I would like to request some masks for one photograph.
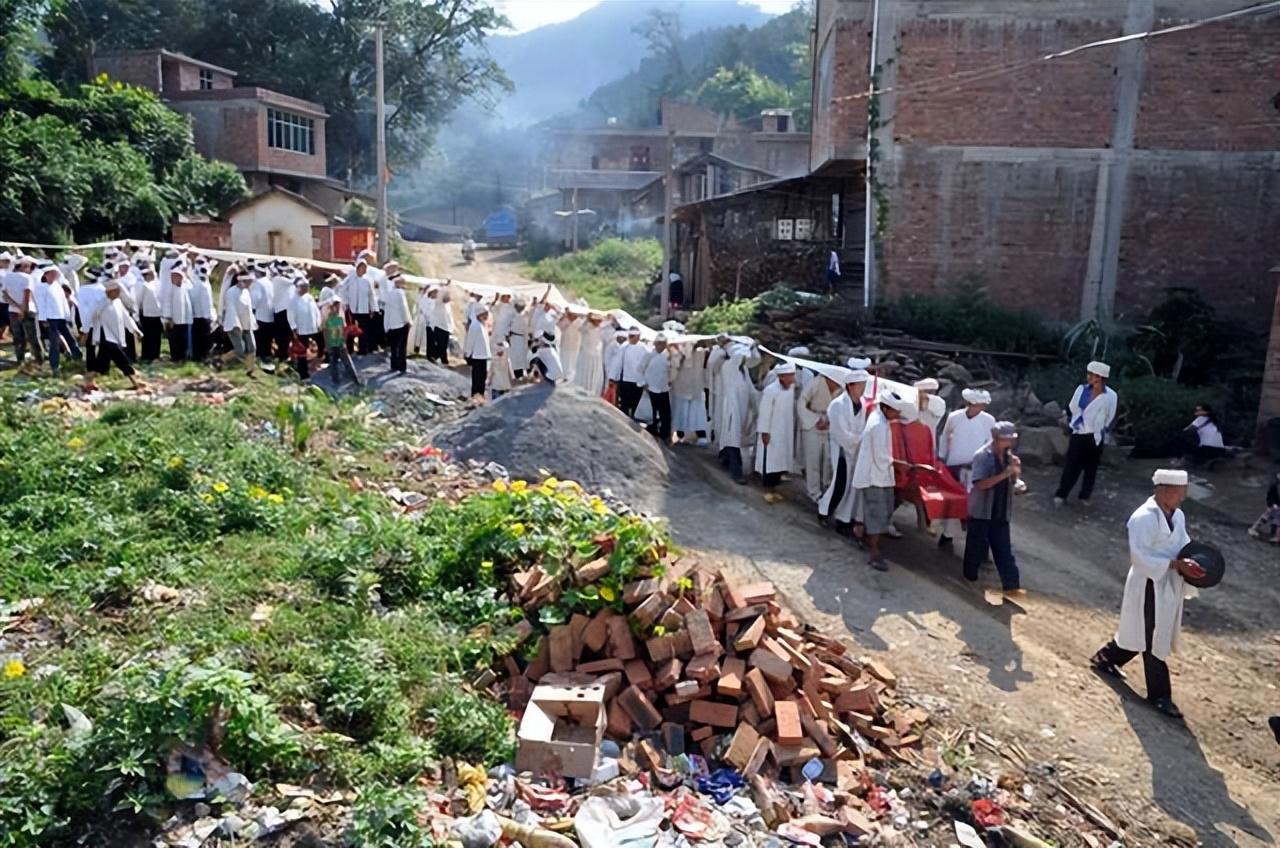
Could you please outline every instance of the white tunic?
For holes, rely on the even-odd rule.
[[[488,373],[489,389],[500,391],[511,391],[514,380],[514,374],[509,357],[504,353],[498,353],[492,361]]]
[[[829,516],[842,523],[853,522],[855,504],[853,480],[862,439],[868,418],[861,398],[854,399],[845,391],[832,400],[828,408],[830,459],[832,471],[832,480],[819,501],[820,514]],[[839,461],[842,457],[845,463],[846,477],[834,515],[830,515],[830,505],[836,494],[835,489]]]
[[[221,321],[223,330],[229,333],[234,330],[249,332],[256,330],[258,325],[254,313],[250,291],[238,285],[233,285],[223,290],[221,308]]]
[[[858,457],[851,475],[853,488],[858,489],[874,487],[891,488],[895,485],[892,461],[891,432],[890,423],[878,407],[867,416],[867,421],[858,450]]]
[[[481,359],[486,360],[490,358],[489,337],[484,322],[473,318],[467,330],[463,347],[463,357],[469,359]]]
[[[1077,387],[1069,404],[1069,411],[1072,433],[1079,435],[1086,434],[1094,436],[1096,444],[1100,445],[1104,443],[1107,432],[1115,420],[1118,400],[1116,393],[1108,387],[1104,387],[1103,395],[1093,397],[1089,404],[1082,409],[1080,404],[1087,385],[1082,385]]]
[[[410,321],[409,307],[405,290],[392,285],[385,293],[385,300],[383,304],[383,326],[385,331],[397,330],[408,325]]]
[[[272,310],[277,313],[287,311],[290,302],[293,298],[295,293],[295,283],[292,278],[282,275],[277,275],[271,278],[272,296]]]
[[[337,293],[343,302],[353,314],[366,315],[378,311],[374,280],[367,272],[365,276],[358,276],[354,270],[338,285]]]
[[[70,308],[60,280],[56,279],[52,283],[38,282],[35,287],[34,298],[36,305],[36,310],[42,320],[70,319]]]
[[[430,323],[432,328],[445,331],[452,334],[454,328],[454,321],[453,312],[449,302],[445,301],[443,297],[438,295],[432,303],[432,307]]]
[[[676,354],[675,376],[672,385],[672,413],[673,427],[677,432],[686,433],[704,432],[709,429],[706,410],[704,390],[706,372],[703,366],[705,351],[693,349],[683,349]]]
[[[527,370],[529,366],[530,346],[530,311],[527,309],[514,312],[509,329],[508,337],[509,349],[508,353],[513,369],[523,371]]]
[[[266,277],[257,277],[251,285],[249,290],[255,318],[258,324],[274,323],[273,293],[271,285]]]
[[[91,333],[93,326],[92,319],[106,298],[105,290],[101,283],[90,283],[82,286],[77,295],[80,323],[80,329],[87,334]]]
[[[131,332],[136,335],[142,335],[140,330],[120,299],[104,299],[93,318],[94,338],[97,343],[110,342],[123,347],[126,343],[126,334]]]
[[[320,332],[321,318],[319,308],[312,294],[308,291],[300,295],[296,295],[290,303],[287,312],[289,324],[292,330],[300,336],[311,336]]]
[[[706,361],[707,383],[711,421],[718,429],[718,423],[720,416],[721,392],[720,377],[722,369],[728,357],[727,345],[716,345],[709,353]]]
[[[761,394],[756,429],[758,437],[755,465],[757,474],[789,472],[793,466],[795,447],[795,385],[784,388],[780,381],[775,381]],[[769,444],[764,445],[763,435],[769,435]]]
[[[953,467],[970,465],[976,453],[984,447],[991,439],[991,431],[996,422],[993,416],[985,411],[981,411],[970,418],[967,407],[953,411],[947,416],[937,447],[938,458],[942,464]]]
[[[1147,649],[1144,616],[1146,585],[1149,580],[1154,583],[1155,621],[1151,650],[1156,657],[1163,660],[1176,650],[1179,644],[1184,599],[1195,596],[1196,592],[1169,564],[1190,540],[1182,510],[1176,510],[1172,517],[1172,527],[1153,496],[1133,512],[1127,523],[1131,566],[1126,580],[1119,627],[1115,639],[1117,645],[1124,650],[1140,652]]]
[[[649,352],[648,348],[638,342],[633,344],[629,342],[620,348],[612,370],[609,375],[610,379],[616,382],[625,382],[637,384],[643,384],[643,368]]]
[[[645,357],[641,371],[642,376],[638,382],[651,393],[668,393],[671,387],[670,380],[670,360],[667,351],[652,351]]]
[[[565,378],[571,382],[575,381],[578,353],[580,349],[583,326],[585,319],[580,317],[571,317],[560,322],[561,335],[560,346],[560,354],[565,367]]]
[[[188,325],[192,323],[194,316],[191,297],[192,285],[185,279],[181,284],[175,285],[171,282],[163,286],[160,293],[161,317],[175,325]]]
[[[754,389],[746,373],[743,355],[735,355],[724,362],[720,372],[721,397],[717,419],[715,423],[716,439],[719,448],[744,448],[748,442],[754,398]]]
[[[434,300],[428,297],[424,293],[418,298],[407,346],[409,350],[424,350],[427,346],[427,339],[430,322],[430,316]]]
[[[161,285],[158,280],[143,280],[135,287],[135,295],[141,316],[149,318],[158,318],[162,316],[162,312],[160,300]]]
[[[532,361],[542,363],[545,381],[551,383],[557,383],[565,377],[559,354],[554,345],[543,345],[533,354]]]
[[[210,319],[214,318],[212,288],[206,276],[199,275],[191,281],[192,285],[190,296],[193,315],[193,319]]]
[[[588,324],[582,328],[578,357],[574,371],[573,382],[589,394],[595,396],[602,394],[605,382],[603,355],[604,338],[602,334],[603,330],[599,326]]]

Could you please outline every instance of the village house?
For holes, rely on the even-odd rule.
[[[261,88],[235,86],[235,71],[162,49],[99,52],[92,59],[92,73],[157,92],[169,107],[190,117],[196,149],[206,157],[229,162],[242,172],[253,197],[229,211],[225,221],[181,221],[177,226],[187,240],[210,247],[229,246],[238,250],[251,243],[264,251],[276,244],[285,255],[312,257],[311,223],[330,223],[345,203],[358,194],[341,182],[328,177],[325,148],[325,124],[328,116],[322,105]]]

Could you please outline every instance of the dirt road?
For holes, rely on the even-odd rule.
[[[532,282],[521,276],[521,260],[517,249],[477,250],[475,262],[469,263],[463,262],[460,244],[442,244],[407,242],[407,246],[422,265],[424,275],[439,278],[456,277],[465,280],[495,284]]]
[[[795,611],[831,635],[847,635],[870,652],[887,652],[908,689],[940,699],[931,706],[1004,741],[1017,740],[1037,761],[1050,762],[1093,790],[1088,794],[1127,832],[1126,845],[1272,845],[1280,825],[1280,751],[1266,726],[1266,716],[1280,712],[1280,570],[1274,549],[1244,537],[1243,528],[1195,505],[1187,507],[1192,535],[1223,547],[1231,566],[1227,581],[1187,605],[1183,649],[1171,661],[1175,696],[1187,717],[1185,728],[1151,711],[1136,694],[1108,684],[1087,670],[1087,658],[1114,633],[1127,565],[1124,521],[1148,493],[1149,470],[1131,467],[1105,474],[1092,511],[1054,510],[1049,500],[1054,471],[1030,472],[1033,494],[1018,500],[1013,540],[1030,598],[1019,605],[990,606],[982,591],[959,578],[959,559],[940,555],[931,539],[915,531],[905,508],[896,519],[906,538],[890,545],[891,572],[873,572],[857,548],[818,526],[798,496],[769,507],[758,488],[733,486],[705,451],[679,447],[677,463],[690,472],[688,483],[673,487],[665,511],[681,544],[709,552],[774,581]],[[1129,683],[1142,692],[1141,660],[1129,666]]]

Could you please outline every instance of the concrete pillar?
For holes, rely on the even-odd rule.
[[[1083,287],[1080,318],[1084,320],[1095,318],[1105,325],[1113,324],[1120,248],[1138,112],[1148,58],[1147,44],[1143,39],[1123,43],[1117,49],[1117,81],[1114,97],[1114,117],[1110,152],[1099,164],[1094,219],[1087,266],[1087,278]],[[1127,12],[1123,30],[1125,35],[1152,30],[1154,23],[1154,0],[1127,0]]]

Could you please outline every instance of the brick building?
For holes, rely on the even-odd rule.
[[[164,49],[101,52],[92,58],[92,75],[107,74],[110,78],[157,92],[169,107],[191,117],[195,146],[203,156],[232,163],[242,172],[254,197],[276,187],[304,198],[333,216],[354,193],[342,183],[327,176],[325,138],[326,111],[321,105],[257,87],[236,87],[236,72]]]
[[[872,289],[875,298],[940,291],[962,278],[980,279],[993,299],[1057,320],[1142,318],[1174,284],[1196,288],[1225,316],[1264,327],[1275,299],[1276,276],[1268,273],[1280,255],[1280,15],[1250,15],[1158,37],[1086,50],[1044,62],[1041,57],[1088,43],[1235,11],[1237,0],[910,0],[817,0],[811,171],[822,176],[865,165],[868,103],[876,106],[872,201],[884,218]],[[877,47],[879,96],[868,99],[872,39]]]

